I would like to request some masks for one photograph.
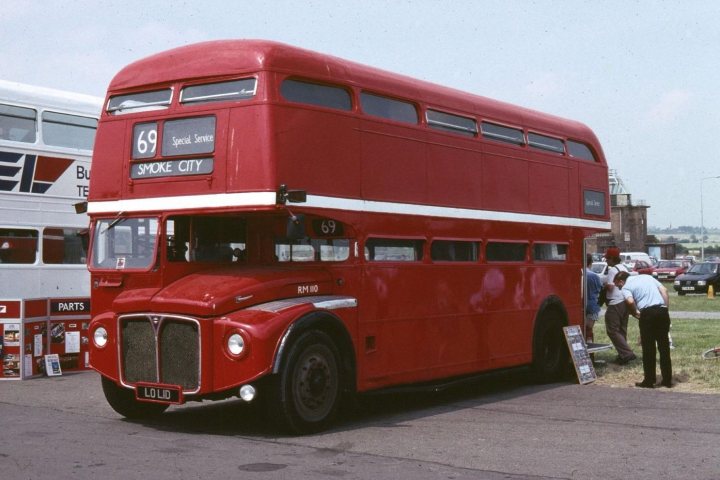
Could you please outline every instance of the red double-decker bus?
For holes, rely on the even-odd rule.
[[[583,322],[582,285],[584,238],[609,228],[607,165],[596,136],[582,124],[275,42],[238,40],[201,43],[160,53],[127,66],[112,80],[97,132],[88,208],[93,223],[89,266],[92,278],[91,364],[101,375],[105,394],[113,409],[129,418],[158,414],[174,403],[237,396],[247,401],[263,401],[281,424],[294,432],[318,431],[332,421],[342,401],[354,394],[394,386],[423,384],[509,367],[531,365],[538,380],[552,380],[565,370],[569,358],[561,327]]]

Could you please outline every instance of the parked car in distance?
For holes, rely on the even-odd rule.
[[[655,278],[661,281],[666,280],[674,280],[677,276],[687,272],[691,265],[690,261],[677,259],[679,260],[660,260],[652,273]]]
[[[652,275],[655,269],[654,265],[651,262],[643,260],[636,260],[632,269],[632,271],[641,274],[645,274]]]
[[[687,272],[676,277],[674,284],[674,288],[680,296],[688,293],[707,293],[710,284],[716,292],[720,289],[720,262],[704,262],[702,263],[696,263],[689,268]]]

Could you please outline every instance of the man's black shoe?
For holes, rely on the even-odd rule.
[[[636,387],[643,388],[650,388],[650,389],[654,388],[654,384],[652,383],[647,382],[643,381],[644,382],[636,382],[635,385]]]
[[[661,385],[666,388],[672,388],[673,386],[672,382],[661,382]]]

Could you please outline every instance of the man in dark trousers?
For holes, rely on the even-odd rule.
[[[668,388],[672,388],[672,372],[669,339],[670,318],[668,309],[669,301],[667,290],[660,282],[648,275],[640,275],[630,276],[628,272],[619,272],[614,279],[615,285],[621,289],[631,315],[639,319],[644,377],[641,382],[636,383],[636,387],[647,388],[654,388],[656,381],[656,343],[659,351],[662,380],[661,385]]]

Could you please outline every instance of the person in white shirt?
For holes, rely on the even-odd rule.
[[[656,343],[660,358],[661,385],[668,388],[672,388],[672,370],[670,354],[669,330],[670,326],[669,305],[669,298],[666,287],[649,275],[642,275],[630,276],[628,272],[620,272],[615,277],[614,282],[623,294],[630,313],[639,320],[641,340],[644,377],[641,382],[637,382],[636,386],[644,388],[654,388],[656,381]]]

